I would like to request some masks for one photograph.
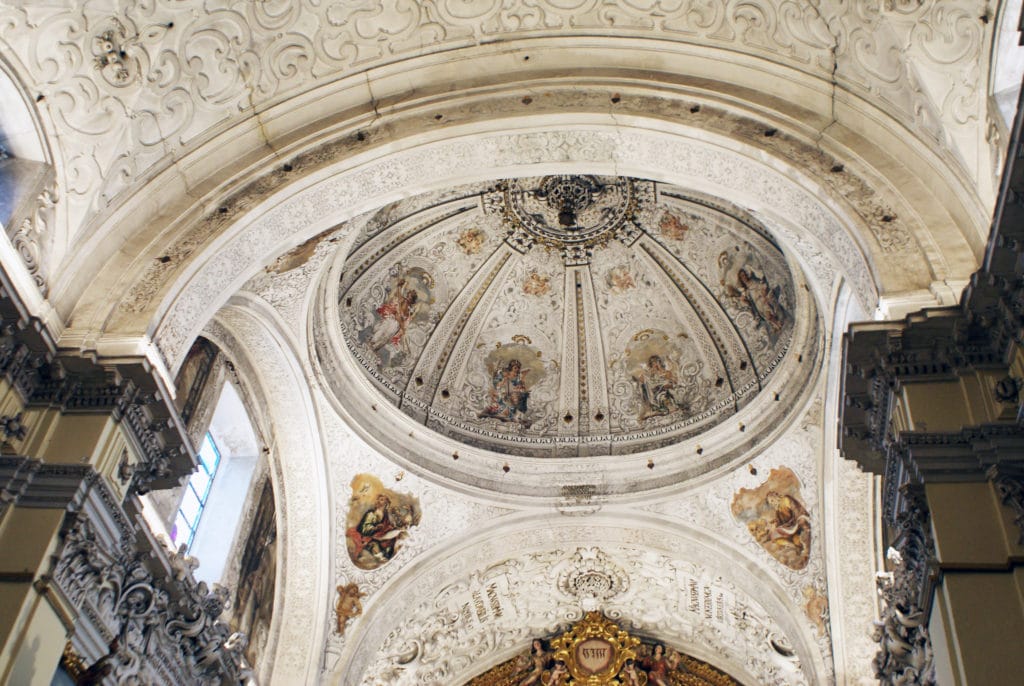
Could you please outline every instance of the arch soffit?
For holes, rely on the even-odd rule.
[[[662,121],[668,119],[714,130],[712,119],[718,119],[719,132],[746,138],[759,155],[778,158],[779,163],[804,166],[823,181],[821,190],[842,204],[875,195],[879,208],[861,208],[862,224],[876,223],[890,204],[898,224],[907,223],[915,253],[923,250],[934,278],[961,277],[973,268],[983,221],[973,197],[948,166],[934,156],[925,145],[877,111],[862,117],[866,102],[847,103],[830,115],[831,103],[819,79],[799,75],[792,100],[815,110],[800,110],[758,92],[754,84],[765,82],[764,61],[735,69],[747,78],[727,83],[698,79],[685,88],[671,82],[662,72],[596,83],[581,96],[578,78],[574,80],[574,98],[541,91],[530,111],[521,104],[522,93],[551,84],[536,79],[506,84],[503,97],[472,91],[444,95],[443,103],[429,95],[431,79],[402,101],[396,84],[373,87],[396,94],[372,100],[373,112],[365,112],[366,82],[327,85],[311,97],[271,109],[212,138],[170,170],[153,178],[148,185],[161,193],[137,193],[106,218],[103,231],[80,243],[80,269],[55,286],[58,308],[84,330],[68,331],[69,340],[95,338],[100,331],[137,335],[170,285],[236,213],[229,201],[229,217],[212,217],[217,229],[200,226],[232,197],[246,196],[247,207],[292,181],[293,177],[275,178],[283,160],[305,154],[321,168],[346,154],[354,157],[337,164],[350,166],[363,150],[371,154],[382,134],[394,139],[389,148],[412,144],[417,134],[438,137],[459,135],[448,123],[476,120],[479,131],[494,128],[493,118],[520,111],[563,113],[571,107],[580,121],[597,116],[613,122],[632,115]],[[638,85],[655,87],[646,99],[626,97],[613,114],[609,112],[609,95]],[[882,291],[906,290],[906,284],[886,283],[905,271],[895,267],[878,280]],[[337,97],[342,113],[324,118],[324,99]],[[103,309],[113,293],[130,294],[115,312]],[[879,250],[876,239],[868,238],[878,264],[885,264],[885,250]],[[825,174],[837,159],[846,162],[846,174]],[[699,117],[686,113],[694,103],[705,105]],[[230,148],[230,170],[210,160],[223,160]],[[934,185],[936,172],[944,184],[933,192],[923,179]],[[218,182],[225,172],[235,173],[236,182]],[[765,139],[762,132],[777,127],[779,135]],[[354,139],[358,130],[368,137],[360,146]],[[169,254],[173,260],[154,265],[155,258]],[[197,200],[196,189],[215,189]],[[896,225],[883,227],[885,234],[896,235]],[[401,80],[407,91],[410,75],[403,72]],[[728,109],[730,117],[707,117]],[[85,291],[92,298],[73,303]],[[422,68],[437,71],[438,64]]]
[[[331,683],[355,686],[387,666],[410,643],[433,643],[439,651],[465,646],[489,646],[487,653],[441,661],[452,671],[444,675],[431,671],[431,677],[462,682],[509,657],[532,637],[555,631],[577,609],[582,614],[582,601],[567,594],[561,579],[567,567],[592,568],[613,574],[625,572],[631,579],[621,595],[623,606],[644,607],[643,598],[654,597],[643,611],[624,617],[638,632],[651,634],[752,683],[770,683],[769,675],[784,676],[775,669],[786,661],[725,659],[725,645],[715,645],[715,635],[721,640],[722,629],[693,633],[688,639],[674,634],[661,617],[648,617],[652,607],[673,608],[679,605],[678,570],[658,568],[656,573],[636,575],[640,565],[623,571],[624,555],[636,555],[651,564],[682,565],[704,580],[713,580],[733,590],[737,602],[753,609],[751,618],[764,614],[793,649],[801,667],[779,683],[821,683],[827,671],[822,656],[827,650],[813,634],[802,613],[770,571],[741,548],[674,520],[634,510],[602,511],[580,522],[557,514],[538,518],[535,512],[519,514],[488,527],[455,545],[439,545],[387,581],[364,608],[354,640],[348,640],[331,674]],[[470,622],[452,630],[451,624],[430,622],[429,615],[441,616],[456,591],[469,596],[475,587],[483,589],[511,563],[529,558],[536,552],[546,561],[545,574],[525,580],[517,576],[520,593],[539,592],[552,607],[525,599],[525,610],[500,626]],[[748,641],[746,658],[752,657],[759,646],[750,645],[754,632],[741,638]],[[605,603],[612,615],[619,614],[614,596]],[[765,648],[773,628],[760,626]],[[765,673],[750,674],[751,664],[759,662]],[[502,633],[502,642],[486,639],[496,631]],[[415,678],[417,671],[407,668],[402,672]],[[443,635],[427,635],[441,627]],[[594,540],[603,542],[595,554]],[[437,669],[430,659],[425,669]],[[742,654],[732,645],[731,655]]]
[[[283,562],[279,565],[270,638],[260,673],[269,678],[266,669],[278,674],[303,675],[306,683],[313,683],[325,626],[308,620],[326,613],[328,590],[328,572],[332,553],[331,542],[332,503],[327,488],[326,462],[317,425],[317,414],[287,327],[269,306],[252,298],[236,295],[204,329],[203,334],[230,354],[242,379],[248,386],[268,443],[281,543],[278,550]],[[278,592],[287,586],[288,594]]]
[[[655,131],[603,124],[585,127],[511,131],[475,134],[408,148],[373,160],[353,160],[349,170],[332,175],[322,172],[257,205],[203,252],[203,260],[195,260],[189,273],[181,276],[166,303],[156,339],[171,365],[177,364],[180,348],[217,309],[210,296],[234,292],[248,276],[280,252],[356,214],[401,197],[447,185],[491,178],[584,167],[605,173],[626,173],[667,181],[713,195],[728,197],[762,215],[770,226],[792,226],[792,236],[780,235],[784,242],[802,244],[831,254],[833,273],[844,273],[864,301],[873,301],[875,277],[855,238],[858,230],[849,226],[849,218],[820,200],[828,195],[808,175],[723,138],[718,147],[708,143],[706,133],[688,136],[692,131],[666,133],[664,123]],[[817,236],[802,227],[814,226]]]
[[[511,55],[503,69],[521,71],[537,64],[523,62],[517,52],[551,40],[588,47],[637,42],[662,55],[704,52],[706,62],[756,63],[767,69],[788,70],[800,79],[817,83],[826,100],[838,90],[862,101],[882,101],[893,113],[888,119],[916,129],[929,146],[942,150],[941,109],[915,79],[915,59],[949,72],[949,63],[973,59],[992,38],[983,28],[959,33],[952,47],[940,40],[954,23],[959,29],[974,12],[967,2],[921,2],[919,6],[864,13],[838,2],[796,11],[787,0],[762,0],[700,13],[684,4],[652,17],[644,3],[625,3],[609,14],[593,2],[538,2],[528,16],[486,5],[456,11],[440,0],[435,11],[398,12],[387,2],[373,18],[350,15],[334,6],[293,8],[280,14],[255,11],[244,16],[216,9],[198,13],[190,7],[112,7],[105,26],[112,25],[127,37],[131,26],[173,27],[173,31],[156,30],[134,43],[122,66],[128,73],[150,78],[111,79],[111,73],[95,74],[86,47],[63,39],[53,25],[67,25],[83,37],[105,25],[74,7],[55,8],[38,22],[15,7],[6,13],[8,48],[26,82],[45,82],[50,94],[63,101],[60,139],[65,143],[80,137],[87,145],[131,131],[118,145],[136,145],[125,156],[146,159],[103,180],[104,168],[89,183],[102,198],[111,198],[183,159],[183,152],[259,108],[261,112],[290,100],[315,94],[316,78],[344,81],[346,72],[367,91],[379,69],[406,71],[426,60],[442,62],[464,53],[475,55],[487,49]],[[227,26],[235,27],[252,42],[238,44],[239,56],[227,67],[192,40],[197,31],[210,35],[209,50],[232,41]],[[75,125],[99,101],[115,105],[113,115],[100,132]],[[157,78],[149,71],[169,58],[177,67],[175,79]],[[184,94],[196,103],[186,117],[173,105]],[[919,50],[896,49],[910,44],[906,33],[916,25],[922,26],[913,42]],[[84,77],[96,81],[89,94],[76,86]],[[332,27],[306,39],[308,25]],[[686,64],[668,72],[687,75],[694,66]],[[574,64],[555,60],[548,66],[561,69]],[[95,225],[109,224],[101,209]],[[65,58],[60,65],[49,56],[55,52]],[[426,81],[407,79],[403,89]],[[955,157],[946,150],[946,160],[956,165]],[[450,68],[441,81],[451,83]],[[258,67],[243,73],[242,64]],[[855,40],[866,33],[872,41]],[[186,54],[188,65],[177,63]]]

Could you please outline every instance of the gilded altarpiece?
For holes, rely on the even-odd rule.
[[[465,686],[741,686],[737,680],[707,663],[681,653],[663,644],[631,635],[597,610],[588,614],[564,633],[549,639],[534,638],[529,651],[500,664],[469,681]]]

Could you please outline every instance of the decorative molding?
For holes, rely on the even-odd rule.
[[[60,198],[57,181],[44,179],[45,184],[39,193],[28,215],[17,225],[17,229],[9,235],[12,245],[20,256],[30,276],[44,297],[48,294],[47,276],[44,256],[48,245],[55,239],[56,225],[56,207]]]
[[[236,683],[249,672],[242,656],[245,636],[232,635],[227,625],[218,620],[225,607],[228,590],[196,581],[181,553],[171,553],[153,539],[138,519],[130,520],[102,479],[88,469],[89,492],[68,512],[49,576],[79,614],[79,623],[86,623],[109,644],[110,652],[93,663],[119,683]],[[130,500],[129,507],[135,509],[136,503]]]
[[[132,490],[141,493],[151,489],[176,486],[180,477],[192,471],[195,465],[194,450],[168,392],[145,359],[125,360],[110,362],[60,352],[39,319],[24,316],[24,307],[10,290],[6,290],[0,300],[0,374],[12,384],[27,407],[54,409],[66,414],[108,414],[123,427],[139,459],[131,468]],[[9,442],[23,427],[12,419],[4,424],[5,440]]]
[[[291,333],[266,304],[254,298],[241,298],[237,306],[224,308],[203,332],[233,361],[255,425],[262,428],[261,440],[266,444],[276,500],[279,551],[277,587],[287,589],[287,593],[276,595],[270,634],[261,664],[256,666],[261,682],[282,674],[289,679],[314,681],[324,641],[334,620],[330,593],[334,588],[327,578],[329,542],[325,468],[320,441],[315,433],[308,391],[296,375],[300,365],[288,343]],[[311,632],[310,617],[325,617],[324,623],[317,622]],[[336,550],[344,551],[344,524],[339,529],[342,540]]]
[[[922,488],[908,485],[904,489],[903,509],[895,518],[893,542],[886,554],[892,571],[877,574],[877,583],[882,602],[881,619],[875,622],[874,638],[880,645],[874,662],[877,678],[885,685],[907,684],[929,686],[935,685],[935,669],[928,625],[934,588],[939,576],[936,562],[929,515]]]
[[[1019,545],[1024,545],[1024,464],[998,464],[990,467],[987,473],[993,483],[1002,504],[1011,509],[1014,515],[1014,524],[1021,530],[1017,541]]]
[[[593,571],[625,577],[618,592],[600,602],[604,613],[630,631],[671,640],[674,648],[715,664],[745,683],[784,684],[823,683],[831,673],[797,601],[784,600],[774,575],[765,574],[757,563],[711,543],[712,532],[690,539],[677,524],[650,528],[621,511],[612,516],[604,512],[584,520],[557,518],[550,522],[500,523],[434,560],[430,565],[418,564],[387,583],[388,593],[368,596],[357,632],[349,637],[339,662],[331,667],[344,684],[461,683],[484,669],[514,656],[532,637],[550,635],[582,615],[587,594],[574,595],[564,580]],[[600,539],[600,547],[584,543]]]
[[[197,0],[175,3],[107,2],[89,8],[51,6],[32,13],[16,5],[3,10],[3,38],[22,66],[24,80],[40,85],[66,168],[61,186],[74,190],[74,216],[86,216],[181,156],[182,150],[254,107],[261,108],[301,94],[326,81],[420,56],[519,39],[656,39],[686,49],[696,47],[730,51],[739,59],[776,64],[867,102],[882,101],[895,120],[961,167],[971,167],[966,136],[985,104],[976,67],[990,39],[971,0],[927,0],[893,11],[866,10],[857,3],[829,2],[813,7],[791,0],[752,0],[741,4],[703,5],[672,3],[653,15],[646,3],[628,0],[608,9],[595,2],[566,3],[543,0],[526,9],[486,3],[469,7],[445,0],[409,4],[398,0],[383,0],[370,14],[362,7],[331,3],[285,6],[269,0],[255,5],[238,1],[212,7]],[[102,122],[92,114],[105,111]]]

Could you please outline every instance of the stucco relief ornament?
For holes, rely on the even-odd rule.
[[[545,177],[538,182],[527,183],[515,179],[504,181],[483,201],[484,210],[501,214],[507,229],[506,242],[520,253],[527,253],[538,243],[561,252],[566,266],[589,265],[594,249],[615,238],[627,246],[631,245],[644,233],[638,221],[654,201],[653,183],[622,177],[561,175]]]
[[[585,612],[596,610],[602,603],[628,591],[630,583],[628,574],[611,560],[609,556],[597,548],[579,548],[558,575],[557,587],[566,595],[577,598]]]
[[[129,54],[127,32],[123,24],[115,20],[110,27],[94,38],[93,45],[93,52],[95,64],[97,69],[108,83],[115,86],[124,86],[133,80],[138,71],[138,64]]]

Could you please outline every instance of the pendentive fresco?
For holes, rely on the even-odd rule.
[[[363,227],[344,263],[337,287],[338,323],[346,346],[373,385],[414,421],[469,445],[511,454],[544,457],[634,453],[667,445],[712,428],[754,400],[793,347],[797,298],[791,266],[767,230],[745,215],[675,188],[629,177],[547,176],[472,186],[427,205],[401,201],[354,223]]]
[[[767,480],[755,489],[742,488],[735,494],[731,508],[734,516],[745,524],[756,541],[774,558],[791,569],[800,570],[807,565],[811,549],[811,519],[800,494],[800,483],[795,473],[787,467],[772,470]],[[809,617],[820,601],[809,596],[807,612]]]
[[[413,497],[386,489],[378,478],[367,474],[358,474],[352,481],[352,493],[347,520],[346,538],[349,557],[356,566],[365,570],[375,569],[385,564],[394,556],[409,528],[418,524],[420,520],[420,509],[418,501]],[[339,633],[344,628],[339,605]]]

